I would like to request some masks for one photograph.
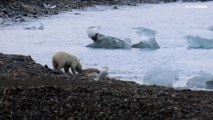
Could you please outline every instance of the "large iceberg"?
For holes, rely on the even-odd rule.
[[[201,72],[201,75],[196,77],[194,77],[188,80],[186,84],[188,88],[206,88],[206,82],[212,80],[213,80],[213,76],[210,74],[203,72]]]
[[[152,85],[156,85],[163,86],[172,87],[174,82],[174,81],[178,80],[178,72],[177,70],[173,70],[169,67],[161,66],[157,66],[153,68],[150,71],[146,72],[144,78],[143,83],[145,84]]]
[[[129,40],[122,40],[111,36],[103,35],[105,34],[101,34],[97,31],[99,30],[94,27],[89,27],[87,31],[88,37],[89,37],[95,42],[93,43],[92,43],[86,46],[86,47],[97,48],[115,49],[130,49],[131,47],[131,41]]]
[[[131,44],[129,44],[129,43],[125,41],[111,36],[107,36],[102,34],[97,34],[94,40],[94,43],[92,43],[88,45],[86,46],[88,47],[95,48],[99,48],[114,49],[129,49],[131,48]]]
[[[136,27],[138,28],[133,28],[133,29],[139,36],[139,37],[143,40],[138,43],[132,45],[132,48],[148,48],[155,49],[159,49],[160,47],[156,41],[155,38],[155,36],[157,32],[155,30],[147,29],[149,28],[140,27]]]
[[[87,30],[88,37],[92,39],[94,43],[92,43],[86,46],[86,47],[97,48],[115,49],[130,49],[131,47],[134,48],[147,48],[156,49],[160,48],[156,41],[155,40],[155,35],[157,32],[153,30],[146,28],[141,27],[135,28],[132,29],[136,31],[135,32],[139,35],[139,37],[143,40],[138,43],[132,45],[131,41],[130,39],[126,39],[122,40],[118,38],[101,34],[99,32],[100,27],[99,27],[93,26],[95,27],[89,27]]]
[[[213,39],[209,39],[201,37],[197,35],[197,36],[188,35],[188,36],[185,37],[185,38],[187,41],[188,47],[191,48],[201,48],[208,49],[213,48]]]

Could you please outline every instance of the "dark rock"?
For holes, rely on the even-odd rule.
[[[73,13],[76,15],[81,15],[81,13]]]
[[[114,6],[113,9],[118,9],[118,7],[116,6]]]

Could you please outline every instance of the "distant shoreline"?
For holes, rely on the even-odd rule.
[[[42,16],[46,16],[58,14],[65,11],[71,11],[74,9],[82,9],[86,7],[89,7],[97,5],[101,5],[114,6],[115,9],[117,9],[117,6],[122,5],[128,5],[132,6],[143,3],[160,3],[175,2],[178,0],[150,0],[152,1],[146,0],[138,0],[134,2],[131,2],[127,0],[101,0],[103,1],[95,0],[90,1],[84,0],[57,0],[58,1],[52,0],[45,1],[39,0],[34,0],[30,1],[26,0],[1,0],[0,3],[0,27],[2,26],[9,25],[12,23],[28,21],[32,19],[36,19],[42,17]],[[186,2],[189,2],[194,0],[186,0]],[[207,0],[199,0],[202,1],[209,1]]]

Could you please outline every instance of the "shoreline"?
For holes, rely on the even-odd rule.
[[[70,75],[59,73],[34,61],[30,56],[20,55],[4,54],[0,53],[0,107],[1,119],[133,119],[150,119],[148,120],[163,119],[212,119],[213,109],[212,105],[213,101],[213,92],[207,91],[194,91],[186,89],[184,90],[176,90],[172,88],[153,86],[140,85],[134,82],[110,79],[95,81],[82,74]]]
[[[56,15],[63,12],[70,11],[78,9],[83,9],[87,7],[93,7],[97,5],[113,6],[113,9],[117,9],[119,5],[120,6],[125,5],[134,6],[138,4],[144,4],[163,3],[175,2],[178,0],[150,0],[152,1],[142,0],[134,2],[130,2],[127,0],[101,0],[103,1],[95,0],[90,1],[84,0],[68,0],[70,1],[64,0],[60,0],[56,1],[52,0],[46,0],[42,1],[40,0],[34,1],[36,0],[31,1],[25,0],[3,0],[1,1],[0,2],[0,27],[5,26],[11,25],[15,23],[26,22],[34,19],[38,19],[42,17],[47,17],[52,15]],[[195,0],[197,1],[190,0],[186,0],[188,1],[183,1],[186,2],[207,1],[209,0]]]

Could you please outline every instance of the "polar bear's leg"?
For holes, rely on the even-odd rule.
[[[69,66],[64,66],[64,69],[65,73],[69,73]]]
[[[72,73],[75,74],[76,74],[76,69],[72,67],[71,66]]]

